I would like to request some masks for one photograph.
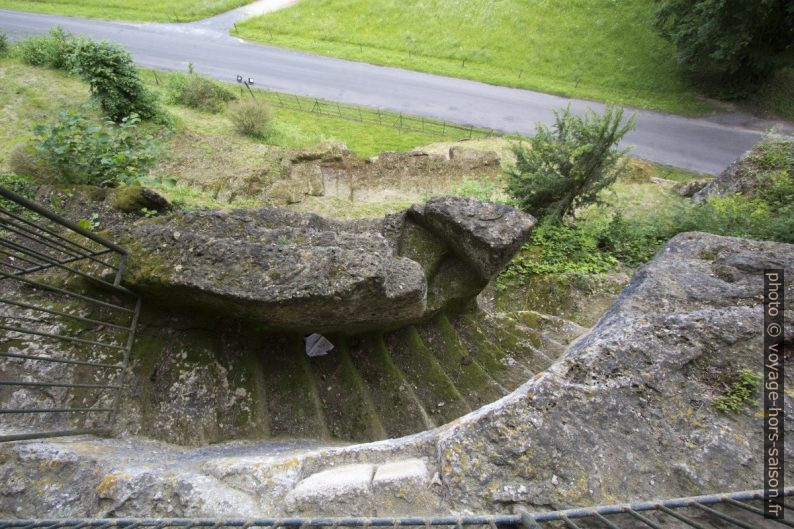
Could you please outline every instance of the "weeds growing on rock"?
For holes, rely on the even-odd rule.
[[[741,410],[743,406],[751,401],[761,383],[762,378],[762,374],[758,372],[744,368],[739,370],[736,379],[722,395],[714,400],[714,406],[723,413],[737,412]]]

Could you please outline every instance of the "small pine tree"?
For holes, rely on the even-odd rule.
[[[629,149],[620,150],[617,146],[624,136],[635,126],[634,114],[624,123],[623,110],[609,105],[602,116],[589,109],[582,118],[572,114],[569,108],[555,111],[555,122],[551,130],[544,124],[536,124],[536,135],[529,140],[529,145],[521,143],[511,146],[516,158],[515,164],[507,170],[509,192],[522,209],[542,219],[558,221],[569,215],[573,215],[576,208],[596,202],[599,192],[613,183],[622,169],[621,158]]]

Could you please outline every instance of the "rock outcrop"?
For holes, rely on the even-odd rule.
[[[762,370],[763,268],[783,268],[789,278],[794,274],[794,246],[685,232],[671,240],[648,265],[640,269],[618,300],[591,331],[574,342],[559,360],[508,396],[444,426],[412,436],[363,445],[318,448],[302,444],[232,445],[189,451],[141,440],[79,439],[17,443],[0,446],[0,513],[7,516],[229,516],[326,515],[348,510],[360,515],[410,514],[414,513],[511,512],[518,508],[540,510],[757,488],[763,465],[758,433],[763,430],[759,399],[746,400],[738,412],[722,413],[714,403],[732,386],[740,369]],[[788,392],[784,398],[786,431],[791,431],[794,400]],[[786,344],[794,341],[794,317],[789,310],[784,323]],[[794,284],[788,281],[785,294],[792,300]],[[791,386],[794,374],[787,369],[786,385]],[[787,468],[786,480],[794,479],[791,468]],[[330,472],[345,479],[328,479]]]
[[[713,196],[718,197],[737,194],[753,197],[757,195],[758,190],[768,185],[775,177],[786,176],[790,179],[794,179],[794,169],[790,160],[794,159],[794,137],[770,136],[745,153],[713,180],[692,195],[692,200],[696,202],[702,202]]]
[[[392,187],[404,187],[411,181],[421,182],[436,179],[459,179],[463,177],[494,177],[501,169],[501,160],[496,152],[474,149],[458,145],[451,147],[445,154],[435,154],[420,150],[405,152],[386,151],[368,159],[359,158],[355,153],[341,146],[323,144],[312,149],[290,150],[284,152],[280,161],[278,174],[267,192],[271,203],[278,205],[300,203],[308,196],[321,196],[329,194],[346,198],[351,198],[372,189],[380,189]]]
[[[168,304],[216,311],[228,316],[256,320],[271,329],[296,332],[347,333],[396,328],[415,323],[451,306],[464,306],[502,269],[528,238],[536,220],[510,207],[460,198],[438,198],[405,212],[370,221],[341,222],[275,208],[248,210],[187,212],[161,218],[144,220],[115,236],[130,249],[130,256],[123,280],[132,288]]]

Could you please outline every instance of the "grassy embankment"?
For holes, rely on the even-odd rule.
[[[273,108],[272,133],[264,140],[246,137],[236,133],[232,124],[223,113],[213,114],[177,105],[163,104],[174,123],[174,132],[164,143],[165,157],[152,173],[149,185],[158,188],[171,198],[185,201],[188,205],[209,206],[252,205],[244,196],[230,203],[213,198],[213,193],[205,191],[214,183],[208,182],[200,188],[183,184],[188,181],[196,182],[190,173],[198,170],[220,182],[224,179],[261,170],[268,160],[268,153],[279,147],[309,147],[324,142],[342,142],[362,157],[372,156],[383,150],[406,150],[444,138],[434,134],[406,131],[370,123],[361,123],[341,118],[282,108]],[[9,158],[17,146],[31,140],[34,126],[52,120],[62,108],[79,108],[101,120],[99,113],[91,105],[88,87],[81,81],[60,71],[28,66],[11,57],[0,58],[0,170],[10,168]],[[150,89],[162,93],[169,74],[144,71],[143,78]],[[265,97],[265,92],[257,92],[257,97]]]
[[[52,14],[58,14],[91,18],[139,21],[174,22],[188,22],[202,19],[242,6],[253,0],[171,0],[167,2],[152,2],[144,0],[34,0],[0,0],[0,9],[7,9]]]
[[[425,0],[408,4],[395,0],[304,0],[293,7],[251,19],[237,25],[237,35],[255,41],[372,63],[389,65],[581,98],[615,102],[626,105],[691,115],[706,113],[714,107],[697,97],[688,86],[674,59],[672,48],[653,31],[652,22],[655,4],[648,0],[629,0],[618,2],[611,0],[529,0]]]

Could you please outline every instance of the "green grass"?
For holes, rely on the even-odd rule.
[[[245,195],[230,196],[222,194],[230,181],[258,180],[278,165],[277,155],[280,147],[307,148],[323,142],[342,143],[362,157],[368,157],[385,150],[402,151],[443,139],[455,139],[434,134],[396,129],[392,127],[292,109],[274,107],[273,133],[265,140],[252,139],[236,133],[230,120],[222,113],[212,114],[177,105],[163,104],[174,122],[174,132],[165,144],[166,155],[143,183],[158,190],[171,200],[193,207],[252,207],[261,205],[261,197]],[[51,121],[61,108],[80,109],[100,122],[101,114],[91,102],[88,86],[79,80],[60,71],[26,65],[11,56],[0,58],[0,171],[11,169],[10,159],[16,147],[32,139],[35,125]],[[404,197],[384,203],[338,201],[331,197],[319,203],[312,197],[298,207],[311,207],[346,217],[375,216],[406,207],[412,203],[412,197]],[[141,75],[147,87],[163,95],[170,74],[145,69]],[[277,102],[277,94],[255,90],[255,96]],[[358,115],[358,107],[347,105],[342,107],[342,115]],[[303,108],[311,108],[310,100],[290,98]],[[384,122],[394,121],[395,115],[383,115]],[[157,125],[147,123],[146,127],[158,129]],[[372,112],[362,108],[362,116]],[[235,93],[239,94],[237,86],[233,86]]]
[[[6,9],[92,18],[136,21],[185,22],[203,19],[235,8],[251,2],[253,0],[172,0],[165,2],[152,2],[143,0],[0,0],[0,9]]]
[[[356,122],[336,117],[289,109],[274,108],[274,134],[266,140],[253,140],[236,134],[230,121],[222,114],[210,114],[175,105],[166,105],[167,110],[175,116],[178,130],[185,130],[204,135],[222,136],[232,143],[243,145],[269,145],[287,147],[308,147],[324,141],[342,142],[361,156],[368,157],[384,150],[407,150],[441,139],[435,134],[399,130],[388,126]],[[59,71],[28,66],[11,57],[0,58],[0,154],[0,166],[4,165],[8,155],[16,146],[29,140],[34,126],[50,119],[62,108],[76,108],[90,102],[89,89],[84,83]],[[156,91],[160,91],[168,74],[147,70],[142,72],[145,84]],[[257,97],[273,97],[257,90]]]
[[[712,108],[690,90],[674,59],[672,48],[654,32],[651,23],[655,6],[653,0],[424,0],[408,3],[392,0],[304,0],[293,7],[251,19],[237,25],[237,35],[251,40],[377,64],[384,64],[588,99],[610,101],[633,106],[692,115],[705,113]]]

